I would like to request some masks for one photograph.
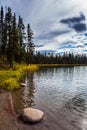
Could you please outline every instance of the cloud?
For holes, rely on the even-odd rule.
[[[82,50],[85,52],[87,52],[87,50]]]
[[[68,49],[72,48],[76,48],[76,46],[74,45],[68,44],[70,45],[63,46],[58,49],[65,49],[70,48]]]
[[[35,47],[39,48],[45,46],[43,45],[36,45]]]
[[[84,36],[87,37],[87,33],[84,33]]]
[[[61,43],[59,48],[56,50],[56,54],[64,54],[64,52],[71,52],[72,53],[73,52],[75,54],[86,54],[87,56],[87,51],[84,50],[87,50],[87,38],[85,39],[83,39],[87,36],[83,35],[87,33],[86,31],[85,33],[83,32],[78,34],[77,34],[72,37],[71,39],[67,39],[67,41]]]
[[[30,23],[32,29],[34,33],[34,42],[36,46],[35,49],[40,51],[41,50],[51,50],[62,53],[64,51],[74,51],[75,49],[75,53],[80,48],[80,50],[86,48],[87,45],[85,45],[87,42],[87,32],[84,33],[85,30],[86,32],[87,14],[87,0],[84,0],[84,2],[81,0],[69,0],[71,1],[63,0],[48,0],[50,1],[44,0],[4,0],[0,0],[0,5],[7,6],[11,6],[12,10],[12,12],[16,12],[18,18],[18,15],[22,15],[20,16],[23,17],[23,20],[25,24]],[[78,45],[83,43],[84,47],[83,48],[79,47],[75,46]],[[76,48],[73,48],[74,45]],[[84,12],[82,13],[80,14],[80,12]],[[60,49],[58,48],[63,47]],[[78,15],[79,13],[80,15]],[[71,48],[70,46],[71,44]],[[60,21],[62,22],[59,22]]]
[[[86,29],[86,24],[82,22],[86,20],[85,16],[82,12],[80,15],[81,16],[75,16],[71,18],[68,18],[60,20],[60,23],[66,24],[71,28],[72,28],[77,32],[79,32],[86,31],[87,27]]]
[[[68,18],[60,20],[61,23],[69,24],[72,23],[79,23],[84,20],[85,20],[85,17],[83,13],[81,13],[80,16],[76,16],[71,18]]]
[[[85,46],[82,44],[77,44],[77,48],[83,48]]]
[[[73,24],[75,25],[71,28],[75,29],[75,31],[80,32],[86,31],[87,30],[86,25],[85,23],[76,23],[78,24]]]
[[[59,36],[60,35],[62,35],[70,32],[70,30],[63,30],[57,31],[59,30],[54,30],[54,31],[44,34],[38,36],[37,38],[40,39],[52,39]]]
[[[42,54],[46,54],[44,53],[49,54],[54,54],[56,52],[52,50],[47,49],[49,50],[41,50],[40,53]]]
[[[87,46],[87,43],[84,43],[85,46]]]

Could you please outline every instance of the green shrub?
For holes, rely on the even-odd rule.
[[[6,89],[11,91],[19,88],[19,84],[16,80],[15,78],[10,78],[6,80],[3,82],[3,87]]]
[[[14,64],[12,69],[15,70],[21,69],[20,68],[20,66],[18,64]]]
[[[36,65],[26,65],[22,66],[22,68],[23,71],[28,71],[33,72],[37,70],[38,70],[38,66]]]
[[[21,72],[19,71],[16,71],[12,72],[12,78],[14,78],[18,81],[20,81],[20,80],[22,76]]]
[[[36,71],[38,68],[38,66],[34,65],[24,65],[14,64],[13,68],[5,70],[0,70],[0,87],[4,88],[8,90],[12,90],[17,89],[21,86],[19,84],[22,80],[23,82],[24,76],[25,78],[26,71],[31,71],[29,72]]]

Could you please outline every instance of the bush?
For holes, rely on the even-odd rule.
[[[28,71],[33,72],[37,70],[38,70],[38,66],[34,65],[24,65],[22,68],[23,71]]]
[[[14,78],[18,81],[20,81],[20,80],[22,77],[22,73],[19,71],[13,71],[12,74],[12,78]]]
[[[12,69],[15,70],[21,69],[20,68],[20,66],[18,64],[14,64]]]
[[[34,65],[24,65],[14,64],[13,68],[5,70],[0,70],[0,87],[4,88],[8,90],[12,90],[11,91],[15,89],[17,89],[21,86],[19,84],[24,78],[26,73],[25,72],[27,71],[32,72],[37,70],[38,68],[38,66]]]
[[[27,65],[23,64],[25,65],[14,64],[13,68],[11,69],[14,71],[20,71],[18,70],[23,71],[34,71],[38,70],[38,66],[36,65],[31,64],[33,65]]]
[[[18,82],[17,82],[15,78],[10,78],[6,80],[3,82],[3,87],[8,90],[12,90],[11,91],[19,88],[20,87]]]

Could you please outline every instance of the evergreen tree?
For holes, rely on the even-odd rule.
[[[4,19],[4,13],[3,6],[1,6],[0,17],[0,55],[2,55],[3,43],[3,31]]]
[[[29,24],[27,26],[27,55],[26,60],[27,64],[29,64],[33,63],[33,55],[35,47],[35,46],[32,39],[33,39],[32,35],[33,37],[33,33]]]
[[[7,57],[7,31],[8,33],[7,29],[8,31],[7,22],[7,12],[6,12],[4,20],[3,29],[3,44],[1,48],[1,52],[4,57]]]
[[[19,15],[18,24],[18,40],[20,47],[20,55],[19,60],[20,64],[21,62],[24,58],[25,50],[25,41],[24,43],[25,37],[25,27],[23,21],[23,20]]]
[[[13,65],[13,50],[11,49],[13,49],[12,36],[11,38],[12,33],[11,35],[12,27],[12,15],[11,8],[9,6],[8,9],[6,16],[7,16],[7,58],[11,68]]]
[[[14,12],[13,21],[12,19],[12,24],[11,37],[12,41],[11,39],[12,45],[12,47],[14,59],[17,63],[18,61],[18,59],[20,50],[20,46],[18,40],[18,30],[17,29],[16,16]]]

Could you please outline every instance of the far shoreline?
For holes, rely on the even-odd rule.
[[[87,64],[35,64],[39,67],[68,67],[81,66],[87,66]]]

